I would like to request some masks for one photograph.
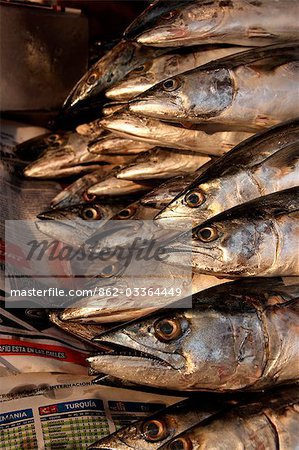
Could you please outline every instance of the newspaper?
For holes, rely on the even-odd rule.
[[[30,450],[82,450],[97,440],[117,430],[127,424],[144,417],[164,407],[180,401],[181,397],[168,396],[112,387],[94,385],[90,378],[84,377],[37,373],[29,375],[27,374],[14,376],[4,380],[3,386],[7,386],[11,394],[3,394],[3,388],[0,388],[0,432],[2,448],[6,450]]]
[[[4,309],[4,298],[0,299],[0,376],[4,377],[10,374],[29,372],[54,372],[84,374],[87,375],[87,367],[86,358],[93,349],[78,339],[68,335],[54,326],[49,320],[46,310],[28,309],[16,309],[8,310]]]

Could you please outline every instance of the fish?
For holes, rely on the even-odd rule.
[[[62,110],[62,114],[68,114],[90,106],[94,103],[100,103],[105,97],[104,92],[115,83],[119,81],[130,71],[141,64],[161,54],[161,49],[156,49],[146,48],[134,41],[121,40],[97,62],[87,71],[70,92],[63,105]],[[166,51],[163,48],[162,54]]]
[[[157,146],[192,151],[217,156],[221,156],[230,150],[236,145],[247,138],[252,136],[252,132],[247,132],[215,130],[211,131],[203,124],[196,125],[199,129],[186,128],[179,124],[169,123],[125,112],[121,112],[105,118],[101,120],[101,125],[106,129],[122,137],[132,139],[151,144]]]
[[[212,398],[200,398],[198,399],[185,399],[173,405],[169,406],[146,418],[141,419],[133,423],[123,427],[119,430],[101,439],[88,447],[88,450],[104,449],[115,450],[128,450],[134,448],[134,450],[157,450],[162,445],[173,439],[176,436],[196,425],[208,418],[213,416],[223,410],[228,408],[229,402],[224,400]]]
[[[143,92],[149,89],[156,84],[168,78],[202,65],[214,60],[243,51],[245,47],[226,47],[214,48],[192,47],[187,49],[175,50],[145,63],[130,72],[119,82],[106,91],[106,95],[109,99],[122,101],[126,101],[131,99]]]
[[[167,306],[175,302],[172,294],[166,295],[160,298],[152,300],[148,297],[143,297],[142,302],[140,300],[136,305],[136,297],[133,292],[129,295],[124,294],[129,287],[119,276],[116,280],[109,281],[108,276],[106,281],[101,280],[101,288],[110,288],[110,290],[103,291],[100,295],[95,295],[91,298],[86,296],[75,302],[69,307],[60,312],[59,319],[64,322],[71,322],[90,325],[125,322],[142,317]],[[221,285],[232,281],[228,278],[219,278],[202,274],[192,273],[190,279],[190,293],[195,294],[208,289],[213,286]],[[166,268],[168,275],[162,280],[161,289],[165,284],[165,279],[172,279],[173,287],[175,284],[175,272],[170,268]],[[113,291],[114,286],[123,293],[113,297],[110,295]]]
[[[131,155],[126,152],[111,156],[100,152],[94,151],[100,146],[104,139],[111,141],[110,132],[108,138],[102,137],[97,141],[90,148],[89,139],[75,132],[76,133],[69,133],[63,140],[57,139],[37,159],[25,167],[24,174],[26,177],[43,179],[54,178],[61,178],[70,176],[79,175],[101,169],[102,166],[107,166],[111,169],[115,166],[128,163]],[[105,168],[103,173],[107,173],[107,168]],[[51,135],[52,139],[56,135]],[[117,138],[120,143],[121,139]]]
[[[166,222],[168,227],[177,226],[178,220],[186,218],[193,221],[193,227],[228,209],[255,198],[298,185],[299,169],[298,165],[299,139],[299,119],[285,122],[255,135],[239,144],[224,156],[211,164],[207,170],[196,178],[184,189],[154,218],[162,224]]]
[[[84,175],[69,185],[52,199],[51,204],[51,208],[62,208],[81,203],[94,201],[97,197],[94,195],[89,195],[87,192],[88,187],[91,186],[103,178],[103,169],[107,169],[107,174],[112,170],[106,167],[108,166],[103,166],[100,171],[98,170],[88,174]]]
[[[116,178],[123,180],[131,180],[136,181],[140,180],[165,179],[178,175],[183,175],[191,173],[212,160],[208,155],[202,155],[198,153],[191,152],[174,149],[171,150],[163,148],[157,147],[146,152],[144,152],[129,163],[117,173]]]
[[[221,123],[241,131],[257,131],[298,116],[298,104],[297,100],[299,76],[299,55],[297,43],[289,43],[284,45],[276,45],[253,49],[213,61],[197,68],[167,79],[141,94],[129,102],[129,110],[136,114],[172,122],[211,123]]]
[[[298,11],[296,2],[289,0],[282,2],[271,0],[183,0],[169,2],[163,0],[152,3],[125,31],[124,36],[129,39],[136,39],[140,44],[159,47],[169,47],[210,44],[215,43],[251,46],[261,46],[278,42],[286,42],[297,39],[299,35],[296,18]]]
[[[159,447],[160,450],[184,450],[201,449],[205,450],[210,449],[221,450],[219,449],[237,448],[257,450],[262,448],[267,449],[283,449],[296,450],[298,446],[299,433],[298,430],[298,423],[299,415],[298,411],[299,395],[298,386],[290,386],[268,394],[261,394],[258,399],[254,398],[248,401],[248,403],[239,405],[213,416],[209,419],[198,424],[185,431],[178,436]]]
[[[122,198],[118,199],[113,198],[113,202],[109,198],[104,201],[99,199],[89,203],[85,202],[74,205],[67,206],[63,208],[56,208],[44,211],[37,215],[36,227],[45,234],[51,237],[73,246],[80,247],[99,227],[98,221],[101,221],[101,225],[116,214],[119,210],[122,210],[131,203],[131,199],[126,199]]]
[[[299,186],[288,189],[254,199],[225,211],[200,224],[192,229],[192,238],[189,242],[183,233],[171,242],[165,244],[165,251],[168,255],[168,262],[177,264],[179,260],[184,266],[184,257],[189,262],[191,253],[193,271],[219,276],[237,277],[260,276],[269,277],[278,276],[295,277],[299,275],[299,261],[297,252],[299,235]]]
[[[112,196],[127,195],[136,194],[142,192],[150,191],[153,186],[153,182],[145,181],[139,181],[137,182],[129,180],[119,179],[117,178],[117,174],[121,169],[121,165],[109,173],[99,181],[87,188],[87,195],[106,196]]]
[[[193,308],[165,309],[144,318],[121,325],[96,337],[94,342],[113,348],[113,354],[99,353],[87,358],[91,374],[102,373],[145,386],[182,391],[207,391],[220,392],[255,391],[297,381],[299,374],[297,362],[299,356],[298,327],[298,293],[299,285],[285,285],[280,278],[260,279],[256,278],[226,283],[194,295],[192,299]]]

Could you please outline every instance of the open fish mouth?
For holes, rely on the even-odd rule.
[[[86,359],[90,363],[92,369],[92,364],[95,359],[99,359],[103,358],[103,360],[107,358],[122,358],[126,359],[130,358],[132,362],[134,359],[140,363],[142,360],[155,362],[157,364],[166,367],[177,369],[160,357],[151,353],[131,348],[121,344],[112,343],[108,340],[106,342],[104,335],[102,338],[98,337],[94,338],[93,341],[105,345],[112,351],[108,353],[105,351],[97,352],[96,356],[92,356]]]

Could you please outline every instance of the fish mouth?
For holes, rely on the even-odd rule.
[[[87,360],[90,364],[92,370],[94,367],[94,363],[97,362],[101,364],[101,359],[103,362],[103,366],[101,369],[105,374],[105,362],[112,364],[112,371],[113,369],[114,359],[123,368],[126,363],[134,363],[141,364],[159,369],[163,368],[175,370],[182,369],[185,365],[185,359],[180,353],[168,353],[153,349],[141,344],[136,341],[126,333],[116,331],[112,332],[93,338],[94,342],[110,349],[112,353],[102,352],[97,352],[97,355],[87,358]],[[114,373],[108,373],[112,375]]]
[[[105,363],[109,362],[113,366],[117,362],[123,366],[128,362],[128,361],[132,363],[137,362],[136,366],[142,363],[153,363],[157,366],[166,368],[173,367],[164,360],[150,353],[144,352],[140,350],[130,348],[123,345],[112,343],[111,342],[99,337],[100,338],[93,338],[93,342],[100,343],[108,347],[111,351],[111,353],[103,352],[97,352],[96,356],[92,356],[87,358],[87,360],[90,364],[91,374],[96,374],[102,371],[105,373]],[[104,364],[101,368],[101,361]]]

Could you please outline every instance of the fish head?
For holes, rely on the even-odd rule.
[[[61,110],[65,113],[69,113],[81,108],[88,107],[89,102],[100,100],[103,89],[102,80],[101,65],[97,63],[85,73],[78,82],[73,88],[66,99]]]
[[[260,220],[250,217],[246,217],[243,210],[243,215],[239,215],[237,211],[229,213],[239,207],[237,207],[220,214],[214,219],[213,218],[197,226],[192,229],[192,240],[187,242],[183,234],[176,240],[165,246],[168,252],[168,262],[178,264],[184,254],[191,254],[193,269],[200,273],[225,276],[248,276],[261,275],[264,269],[271,266],[275,258],[275,250],[273,246],[273,228],[270,220]],[[264,254],[261,261],[261,254]]]
[[[201,68],[194,69],[164,80],[129,102],[129,110],[134,114],[138,114],[157,119],[176,122],[184,121],[193,122],[199,122],[221,114],[221,112],[231,104],[233,96],[233,89],[231,76],[228,70],[221,67],[218,69],[205,70]]]
[[[106,354],[87,358],[90,364],[91,370],[99,371],[119,377],[128,379],[139,384],[146,384],[159,387],[184,387],[184,374],[186,370],[187,363],[186,359],[190,342],[190,321],[183,315],[178,312],[174,312],[167,315],[155,318],[150,318],[122,327],[118,330],[106,334],[96,339],[98,341],[105,342],[113,347],[115,351],[113,356]],[[124,374],[124,366],[126,369]]]
[[[26,177],[47,178],[56,177],[65,175],[65,176],[73,174],[75,169],[76,164],[79,164],[80,153],[85,151],[87,144],[86,138],[75,133],[59,133],[55,134],[52,134],[47,138],[48,144],[44,151],[38,159],[27,166],[24,171]]]
[[[96,202],[92,202],[90,203],[83,203],[75,205],[71,205],[63,208],[57,208],[42,212],[38,216],[39,219],[46,220],[70,220],[81,219],[87,221],[91,221],[107,219],[111,216],[113,210],[108,204]]]
[[[228,315],[223,300],[225,296],[225,291],[218,295],[211,294],[211,298],[203,292],[196,295],[192,309],[172,309],[165,310],[124,325],[99,336],[95,340],[98,344],[111,347],[113,353],[96,355],[88,358],[92,373],[98,373],[102,372],[138,384],[159,388],[186,391],[202,389],[212,391],[226,390],[233,386],[243,387],[247,380],[238,374],[239,363],[235,356],[236,349],[235,334],[235,327],[239,327],[240,322],[248,323],[248,317],[238,305],[234,306],[237,311]],[[248,345],[257,345],[259,353],[256,359],[256,369],[251,378],[261,376],[263,354],[260,336],[260,324],[253,325],[257,337],[253,338],[254,344],[249,340]],[[238,344],[242,350],[242,342],[244,335],[238,336]],[[244,366],[240,366],[241,371],[248,370],[245,361]],[[238,298],[232,298],[235,303],[240,302]],[[252,363],[248,369],[252,371]],[[216,305],[221,302],[220,308]]]
[[[47,235],[73,245],[78,246],[82,246],[87,238],[92,234],[98,230],[113,213],[114,209],[111,209],[109,204],[95,202],[93,203],[87,203],[71,205],[65,207],[57,208],[41,212],[37,217],[39,220],[37,226],[40,231]]]
[[[25,160],[27,156],[35,159],[48,150],[57,150],[58,148],[62,148],[67,144],[69,137],[72,133],[70,132],[58,132],[54,133],[47,133],[28,140],[16,146],[16,152],[21,155]]]
[[[222,207],[221,206],[226,195],[230,195],[229,185],[226,179],[215,178],[208,181],[202,180],[202,182],[196,180],[186,189],[182,192],[157,215],[155,219],[161,221],[161,224],[166,223],[171,225],[176,218],[180,220],[187,218],[193,222],[194,226],[198,225],[209,219],[222,211]],[[201,180],[202,176],[198,179]]]
[[[63,112],[68,114],[77,110],[87,109],[91,107],[97,108],[102,103],[105,98],[104,94],[106,90],[119,81],[133,68],[141,64],[144,59],[146,60],[149,54],[152,55],[151,51],[140,52],[141,45],[133,41],[121,40],[96,63],[88,71],[78,82],[68,96],[63,106]]]
[[[210,0],[197,2],[190,1],[178,2],[168,2],[169,4],[162,14],[154,20],[149,20],[149,13],[147,23],[143,25],[143,30],[139,29],[139,34],[136,41],[143,45],[162,47],[173,47],[180,46],[185,43],[187,44],[194,44],[194,35],[197,39],[197,44],[200,44],[200,39],[207,39],[219,25],[223,19],[224,15],[224,8],[220,6],[218,1],[211,1]],[[154,7],[151,12],[153,16]],[[231,2],[226,2],[229,6]],[[225,2],[219,2],[224,5]]]
[[[166,120],[176,118],[185,117],[185,109],[184,98],[185,79],[180,75],[168,79],[156,85],[130,102],[129,107],[129,111],[136,115],[140,114],[150,117]],[[187,97],[186,100],[188,102]]]

